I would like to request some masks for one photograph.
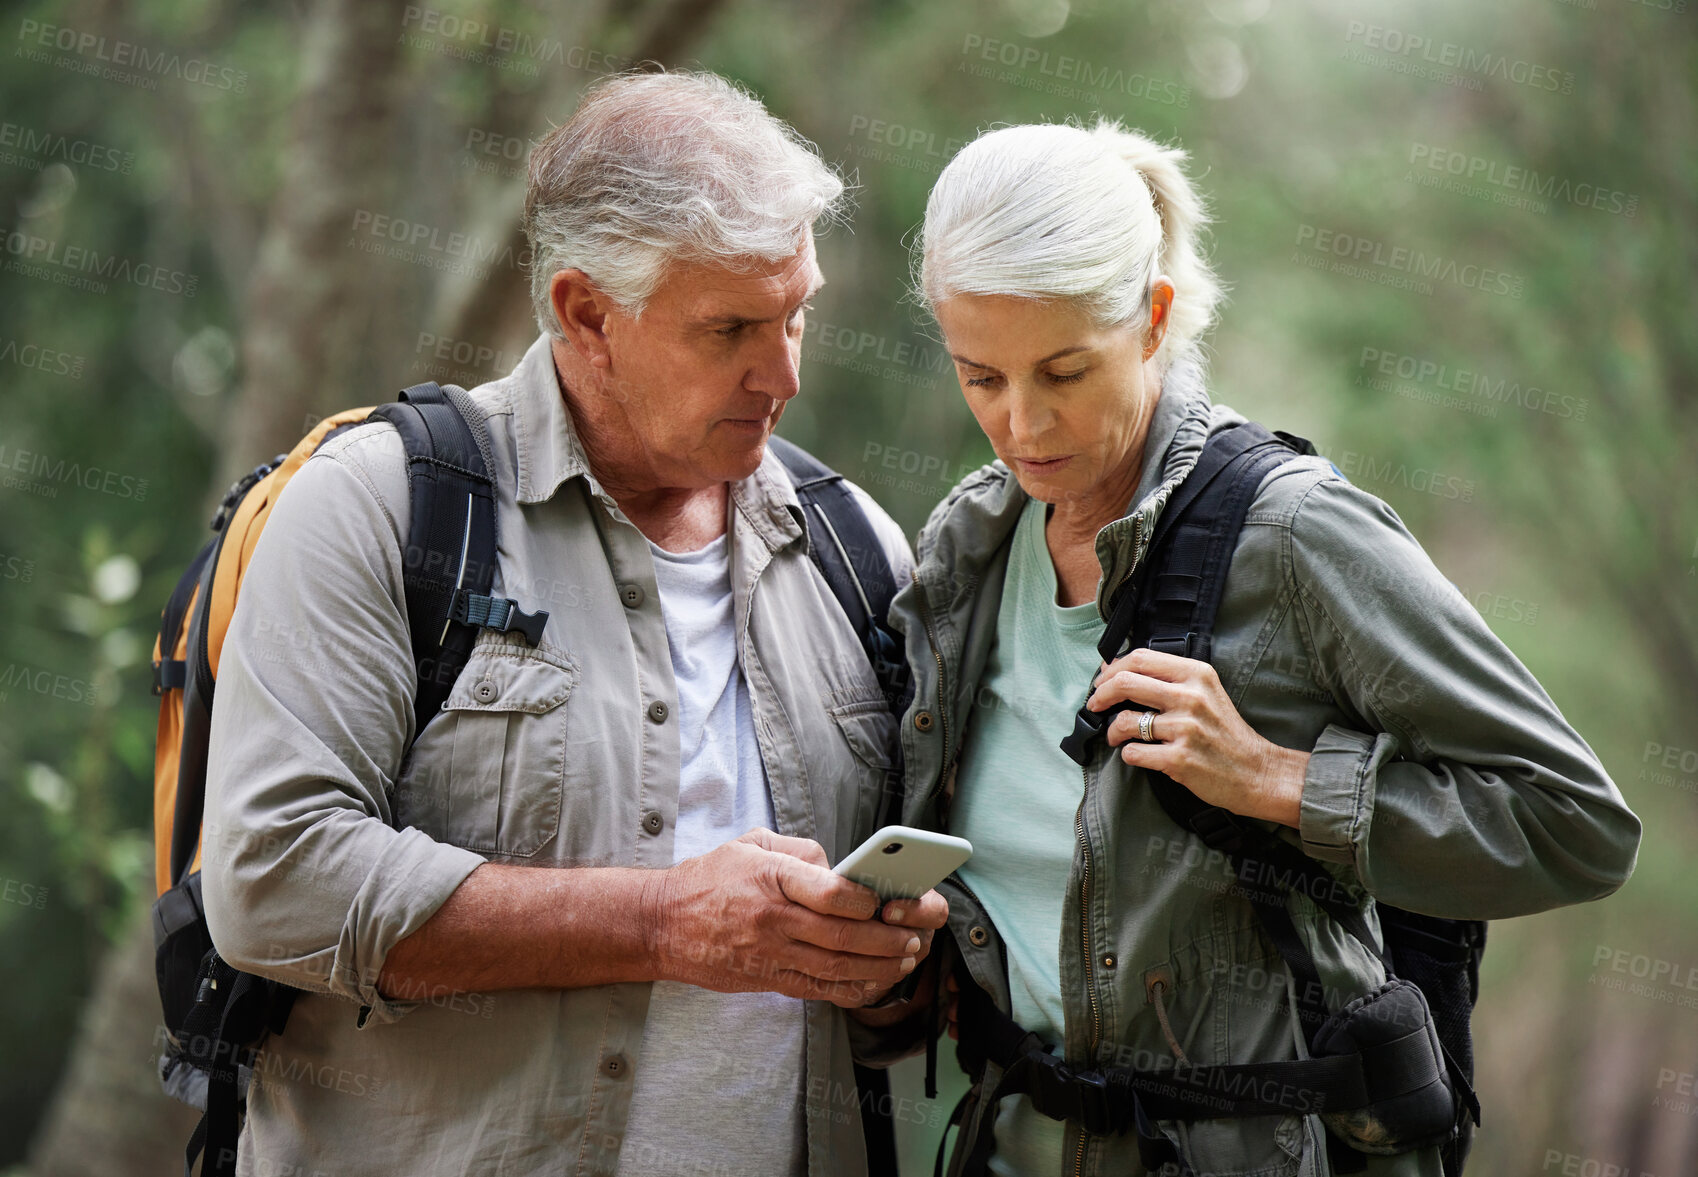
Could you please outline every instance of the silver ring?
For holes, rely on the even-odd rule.
[[[1139,721],[1139,739],[1144,742],[1153,742],[1153,725],[1156,713],[1152,711],[1146,711],[1141,713]]]

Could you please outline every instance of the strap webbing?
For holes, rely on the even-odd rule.
[[[370,416],[390,421],[399,430],[407,456],[411,515],[403,561],[406,599],[419,684],[415,704],[415,735],[423,729],[447,697],[475,642],[479,627],[453,618],[453,608],[460,591],[487,596],[493,582],[497,546],[494,484],[480,446],[466,420],[441,387],[432,382],[404,389],[396,401],[375,408]]]

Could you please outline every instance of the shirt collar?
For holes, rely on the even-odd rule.
[[[598,497],[606,494],[593,476],[557,376],[552,353],[552,337],[543,333],[529,348],[511,374],[517,471],[515,497],[520,504],[534,504],[550,500],[564,482],[575,477],[584,476]]]

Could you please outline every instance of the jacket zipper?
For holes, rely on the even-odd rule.
[[[1081,881],[1081,939],[1085,969],[1086,990],[1091,1016],[1090,1057],[1093,1063],[1100,1038],[1100,1012],[1094,982],[1094,961],[1092,956],[1089,931],[1090,917],[1090,885],[1091,853],[1085,827],[1085,807],[1087,798],[1083,795],[1076,816],[1076,834],[1083,856],[1083,867]],[[1084,1131],[1080,1129],[1073,1169],[1074,1177],[1082,1177],[1088,1138]],[[1082,770],[1086,793],[1089,787],[1089,770]]]
[[[1076,814],[1076,835],[1082,852],[1083,862],[1081,881],[1081,939],[1084,956],[1087,997],[1091,1014],[1090,1058],[1094,1064],[1101,1033],[1100,1010],[1095,989],[1094,965],[1089,936],[1090,912],[1090,881],[1091,855],[1085,822],[1085,810],[1090,785],[1089,769],[1081,769],[1085,789]],[[1081,1129],[1073,1167],[1074,1177],[1082,1177],[1088,1137]],[[1132,542],[1135,558],[1140,544],[1143,521],[1139,518],[1134,520]]]

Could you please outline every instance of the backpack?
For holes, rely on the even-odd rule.
[[[414,714],[432,716],[446,699],[481,630],[519,631],[531,646],[540,640],[548,612],[527,613],[512,599],[490,597],[496,558],[495,485],[482,421],[464,390],[426,383],[407,388],[391,404],[346,410],[323,420],[290,450],[257,467],[229,488],[210,523],[214,534],[185,570],[164,608],[153,654],[153,692],[161,698],[154,777],[156,971],[167,1038],[158,1069],[165,1092],[204,1111],[185,1152],[185,1177],[203,1152],[202,1177],[233,1176],[245,1096],[257,1050],[268,1034],[282,1033],[299,989],[233,968],[217,954],[206,923],[200,874],[209,731],[220,655],[247,565],[273,506],[293,475],[329,439],[370,420],[386,420],[400,432],[407,462],[411,515],[403,558],[405,594],[418,681]],[[808,518],[830,542],[810,528],[810,552],[867,651],[887,700],[906,700],[905,671],[885,618],[895,587],[893,574],[868,520],[839,475],[776,436],[770,440],[790,473]],[[874,1145],[876,1124],[867,1124],[869,1147]]]
[[[1309,1059],[1146,1072],[1123,1066],[1084,1071],[1070,1067],[1000,1010],[976,984],[963,983],[960,1008],[962,1064],[971,1075],[995,1060],[1004,1072],[990,1100],[1026,1093],[1043,1114],[1078,1120],[1092,1134],[1137,1131],[1141,1160],[1152,1172],[1181,1158],[1151,1121],[1291,1113],[1281,1102],[1236,1094],[1273,1081],[1318,1099],[1333,1172],[1361,1172],[1367,1160],[1359,1147],[1390,1126],[1371,1151],[1388,1153],[1437,1144],[1447,1177],[1460,1176],[1480,1116],[1474,1092],[1470,1024],[1486,930],[1485,921],[1441,919],[1377,903],[1384,945],[1376,941],[1359,907],[1325,869],[1295,846],[1222,808],[1207,805],[1167,775],[1148,772],[1149,785],[1169,818],[1227,857],[1264,930],[1290,970]],[[1143,562],[1114,595],[1098,652],[1107,663],[1140,646],[1207,662],[1231,558],[1250,503],[1266,475],[1282,463],[1316,451],[1306,440],[1249,422],[1212,434],[1157,522]],[[1311,954],[1296,932],[1286,905],[1295,890],[1310,898],[1382,961],[1387,985],[1331,1014]],[[1061,748],[1080,765],[1089,765],[1097,741],[1117,713],[1143,709],[1126,702],[1099,713],[1081,707]],[[981,1116],[979,1139],[960,1142],[968,1151],[964,1174],[984,1173],[993,1146],[990,1116]]]

